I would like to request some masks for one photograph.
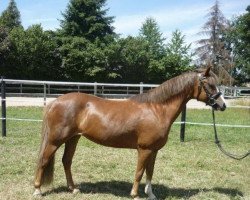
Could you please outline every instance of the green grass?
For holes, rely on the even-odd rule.
[[[250,199],[250,158],[240,161],[232,160],[221,153],[214,144],[213,131],[212,127],[188,125],[186,127],[185,143],[179,143],[179,125],[173,125],[167,145],[159,151],[157,156],[153,180],[153,191],[159,199],[236,199]],[[107,148],[93,143],[82,137],[78,145],[72,168],[74,179],[81,191],[78,195],[73,195],[67,192],[65,177],[61,160],[63,148],[59,149],[56,154],[55,177],[54,184],[43,189],[44,195],[43,200],[51,199],[56,200],[67,199],[104,200],[108,199],[112,200],[118,199],[122,200],[131,199],[129,195],[134,177],[136,161],[136,150]],[[40,141],[41,122],[7,121],[7,138],[0,138],[0,199],[32,199],[34,173]],[[248,150],[250,145],[249,128],[238,128],[218,127],[218,132],[221,140],[225,148],[235,153],[242,153]],[[250,125],[250,114],[249,109],[228,109],[224,112],[216,112],[216,117],[217,123]],[[7,117],[42,119],[42,108],[30,107],[7,107]],[[187,121],[192,122],[197,122],[212,123],[211,110],[187,110]],[[145,199],[146,197],[143,193],[145,180],[143,179],[140,189],[141,196]]]

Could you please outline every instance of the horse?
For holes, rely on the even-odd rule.
[[[130,195],[135,199],[139,199],[138,190],[140,182],[145,170],[146,172],[146,181],[145,192],[150,200],[157,199],[153,193],[151,184],[157,152],[166,144],[171,126],[182,110],[187,102],[191,99],[196,99],[205,103],[213,107],[213,109],[224,111],[226,108],[225,102],[217,87],[217,76],[208,68],[207,69],[186,72],[167,81],[159,86],[144,93],[136,95],[124,100],[110,100],[83,93],[69,93],[61,96],[46,106],[43,120],[42,139],[35,177],[34,184],[35,189],[34,196],[42,196],[41,185],[50,183],[53,178],[53,170],[55,153],[62,144],[66,144],[62,160],[66,177],[68,189],[73,193],[79,192],[75,185],[72,177],[71,168],[72,161],[79,138],[83,136],[92,141],[101,145],[110,147],[136,149],[138,153],[138,157],[135,178]]]

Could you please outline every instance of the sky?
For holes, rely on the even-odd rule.
[[[216,0],[106,0],[106,7],[108,9],[107,16],[115,16],[113,25],[115,28],[115,32],[121,34],[122,38],[130,35],[134,36],[138,35],[139,30],[147,17],[151,17],[155,19],[164,37],[169,40],[173,31],[177,29],[181,31],[185,38],[186,43],[193,43],[198,40],[200,36],[196,33],[200,32],[202,27],[207,20],[206,15],[214,4]],[[22,25],[26,28],[33,24],[41,24],[44,30],[55,30],[60,27],[59,19],[62,19],[62,12],[64,12],[70,0],[16,0],[17,6],[21,15]],[[220,4],[220,9],[227,19],[232,19],[232,17],[245,13],[246,8],[250,4],[249,0],[219,0]],[[8,7],[9,0],[0,0],[0,13]]]

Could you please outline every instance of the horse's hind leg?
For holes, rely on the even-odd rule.
[[[41,195],[41,191],[40,188],[43,183],[48,184],[51,182],[52,182],[53,177],[54,163],[54,154],[55,152],[58,148],[58,146],[53,145],[49,143],[45,143],[47,144],[44,144],[44,148],[42,152],[40,152],[40,154],[37,168],[36,173],[34,185],[35,187],[35,189],[34,196]]]
[[[80,137],[81,136],[74,136],[65,143],[65,147],[64,154],[62,160],[66,177],[67,181],[67,185],[70,190],[74,193],[77,193],[79,190],[75,188],[75,187],[72,176],[71,169],[72,160],[75,152],[78,141]]]

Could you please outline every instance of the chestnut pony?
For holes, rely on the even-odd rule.
[[[74,193],[79,191],[75,186],[72,178],[71,169],[72,159],[80,136],[84,136],[90,140],[99,144],[110,147],[137,149],[138,153],[138,159],[134,182],[131,192],[131,196],[135,199],[138,199],[138,187],[145,170],[146,172],[146,183],[145,192],[151,200],[156,198],[152,191],[151,182],[157,152],[166,144],[171,126],[182,110],[184,106],[190,99],[196,99],[205,102],[217,110],[225,110],[226,106],[224,100],[216,86],[216,76],[208,69],[192,72],[188,72],[167,81],[155,88],[145,93],[134,96],[126,100],[109,100],[86,94],[80,93],[70,93],[61,96],[51,103],[46,107],[43,121],[42,140],[37,168],[34,182],[35,190],[34,195],[41,195],[41,185],[52,181],[53,174],[54,156],[56,151],[61,145],[65,143],[65,148],[62,160],[66,176],[68,188]]]

